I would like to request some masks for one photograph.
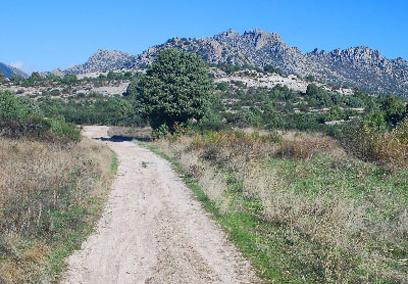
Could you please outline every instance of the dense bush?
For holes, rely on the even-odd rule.
[[[328,107],[332,105],[333,103],[330,93],[328,91],[321,87],[319,87],[314,84],[309,84],[307,87],[305,98],[309,103],[310,106],[323,107]]]
[[[348,153],[364,161],[376,162],[390,168],[399,168],[408,166],[408,121],[407,119],[398,124],[396,128],[390,131],[385,131],[379,128],[374,125],[370,125],[367,121],[361,120],[356,121],[349,125],[343,128],[342,133],[339,138],[341,144]]]
[[[64,118],[58,117],[44,117],[38,105],[32,101],[23,100],[16,98],[14,94],[9,91],[0,91],[0,136],[12,138],[28,137],[35,139],[58,142],[79,141],[80,139],[80,133],[74,124],[66,123]]]
[[[7,91],[0,91],[0,119],[7,121],[11,120],[16,119],[23,116],[25,114],[23,108],[15,97],[13,93],[9,91],[5,90]]]
[[[61,99],[52,99],[48,97],[40,101],[39,105],[41,109],[47,117],[51,117],[62,116],[68,122],[78,124],[94,124],[109,125],[132,126],[146,126],[147,121],[139,109],[135,108],[132,103],[131,98],[118,96],[106,98],[95,94],[88,98],[65,101]]]
[[[400,99],[393,95],[385,95],[387,96],[382,96],[378,97],[378,101],[379,109],[383,112],[385,120],[390,127],[394,127],[407,116],[407,111],[405,103],[402,99]]]
[[[190,127],[194,128],[200,131],[211,130],[215,130],[215,131],[224,129],[228,126],[223,122],[223,118],[220,113],[225,110],[225,107],[220,99],[219,95],[215,94],[210,96],[208,100],[207,108],[203,117],[196,123],[190,123]]]

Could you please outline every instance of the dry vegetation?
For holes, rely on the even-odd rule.
[[[366,161],[375,162],[381,164],[386,168],[393,171],[398,171],[399,169],[408,167],[408,120],[406,119],[399,124],[394,130],[385,132],[377,130],[363,123],[357,124],[356,127],[352,127],[348,128],[341,139],[343,146],[347,152],[356,157]]]
[[[79,247],[82,241],[92,229],[93,224],[97,219],[111,182],[115,168],[115,161],[113,153],[106,147],[86,139],[79,143],[62,146],[24,140],[12,140],[0,138],[0,283],[53,283],[57,281],[64,266],[64,259],[74,249]]]
[[[210,132],[202,135],[163,140],[155,142],[159,149],[175,159],[197,182],[219,211],[217,215],[221,223],[246,256],[250,258],[262,277],[282,283],[406,283],[408,279],[408,219],[407,170],[400,166],[406,157],[393,155],[393,166],[395,170],[391,172],[383,166],[391,161],[387,156],[377,164],[349,157],[334,139],[317,135],[303,135],[279,141],[273,136],[261,136],[254,134],[219,132]],[[386,153],[393,153],[392,148]]]

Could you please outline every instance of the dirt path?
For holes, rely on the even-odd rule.
[[[69,267],[65,283],[93,283],[97,284],[124,283],[146,284],[161,283],[165,284],[180,283],[196,284],[203,283],[259,283],[249,265],[231,244],[227,242],[225,235],[191,195],[191,191],[186,187],[171,168],[170,164],[148,150],[130,142],[105,142],[117,153],[119,162],[118,173],[111,192],[107,206],[94,234],[83,244],[82,250],[78,251],[68,259]],[[92,127],[84,127],[84,135],[93,138],[107,137],[107,127]]]

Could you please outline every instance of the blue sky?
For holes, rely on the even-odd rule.
[[[137,54],[153,45],[160,44],[172,37],[200,37],[211,36],[231,28],[241,33],[247,30],[259,28],[269,32],[277,32],[285,42],[292,46],[297,46],[303,53],[317,48],[329,51],[334,49],[362,45],[377,49],[387,58],[401,57],[408,61],[408,1],[378,0],[307,1],[299,0],[264,1],[258,0],[245,1],[215,0],[202,1],[188,0],[146,0],[142,1],[118,0],[58,0],[9,0],[0,2],[0,15],[2,26],[0,33],[0,61],[17,66],[28,72],[49,70],[59,67],[63,69],[84,62],[99,48],[119,50]]]

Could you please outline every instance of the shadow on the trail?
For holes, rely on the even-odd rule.
[[[136,140],[136,141],[147,142],[151,141],[151,138],[143,137],[129,137],[117,135],[115,135],[111,137],[107,137],[93,138],[96,140],[106,141],[115,142],[120,142]]]

